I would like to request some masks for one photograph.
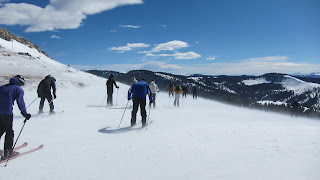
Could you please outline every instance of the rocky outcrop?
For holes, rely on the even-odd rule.
[[[0,27],[0,38],[5,39],[3,40],[11,41],[13,39],[20,43],[28,46],[28,47],[37,49],[39,52],[47,56],[48,57],[50,57],[47,53],[41,50],[39,46],[37,46],[32,43],[27,39],[19,37],[13,34],[9,31],[6,29]]]

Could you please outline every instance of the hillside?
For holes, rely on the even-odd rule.
[[[86,72],[88,72],[104,78],[108,78],[110,74],[114,74],[119,82],[130,84],[130,79],[133,75],[140,79],[145,76],[148,81],[155,80],[161,89],[165,91],[168,84],[172,82],[175,84],[184,84],[188,86],[190,95],[193,86],[197,87],[199,96],[210,99],[230,104],[252,108],[255,108],[286,113],[291,113],[291,105],[296,99],[302,107],[299,110],[301,115],[306,116],[320,118],[320,84],[315,82],[314,78],[303,78],[292,76],[287,74],[271,73],[260,76],[220,76],[192,75],[186,76],[170,74],[161,72],[155,72],[143,70],[136,70],[126,73],[122,73],[111,71],[91,70]]]

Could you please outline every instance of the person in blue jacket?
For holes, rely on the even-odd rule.
[[[141,81],[136,83],[132,85],[128,92],[128,100],[131,100],[132,97],[133,101],[133,108],[131,116],[131,127],[135,125],[136,123],[136,115],[138,110],[139,104],[142,118],[142,126],[143,128],[146,124],[146,119],[147,115],[145,107],[146,105],[146,94],[147,96],[148,94],[150,103],[154,102],[153,101],[149,87],[149,85],[144,81],[147,81],[143,78]]]
[[[13,142],[14,138],[14,132],[12,128],[13,122],[13,105],[15,100],[21,112],[21,113],[25,118],[27,120],[31,119],[31,115],[27,113],[24,100],[24,93],[23,88],[19,87],[24,85],[24,79],[22,76],[18,75],[9,80],[9,84],[4,85],[0,87],[0,139],[4,133],[6,133],[5,137],[4,146],[4,154],[1,158],[3,161],[3,159],[7,159],[10,155],[12,151]]]

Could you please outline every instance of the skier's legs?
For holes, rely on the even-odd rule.
[[[145,125],[146,123],[146,119],[147,115],[145,105],[146,107],[146,100],[142,98],[139,98],[140,110],[142,118],[142,125]]]
[[[42,112],[44,105],[45,97],[41,97],[40,103],[39,106],[39,112]]]
[[[107,101],[107,105],[113,106],[111,105],[113,105],[113,102],[112,93],[108,93]]]
[[[47,100],[49,104],[50,110],[52,112],[54,108],[52,95],[50,94],[49,93],[46,97]]]
[[[155,109],[156,105],[156,94],[152,94],[153,102],[153,106]]]
[[[14,132],[12,128],[13,121],[13,117],[9,115],[8,116],[4,116],[2,119],[1,127],[2,126],[3,126],[2,128],[6,134],[5,137],[4,146],[4,150],[7,151],[11,151],[13,143],[14,137]]]
[[[138,110],[139,102],[137,98],[134,98],[132,99],[133,103],[133,109],[131,115],[131,125],[134,125],[136,122],[136,115]]]

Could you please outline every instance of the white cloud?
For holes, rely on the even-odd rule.
[[[216,60],[216,56],[210,56],[205,59],[207,60]]]
[[[167,27],[167,25],[163,24],[160,25],[165,28]]]
[[[267,73],[275,72],[282,73],[286,73],[290,74],[299,72],[304,73],[316,72],[320,72],[320,64],[311,64],[303,62],[289,62],[289,58],[284,56],[272,56],[274,57],[256,58],[246,59],[236,63],[220,63],[190,64],[171,64],[170,62],[156,61],[149,61],[138,64],[120,64],[100,66],[91,67],[85,68],[82,65],[82,69],[93,69],[108,70],[113,70],[123,72],[127,72],[134,69],[143,69],[155,71],[159,71],[171,73],[176,74],[194,74],[221,75],[261,75]],[[253,63],[252,62],[253,59],[259,59],[260,61]],[[288,59],[284,62],[283,59]],[[264,58],[267,61],[263,61]],[[80,69],[79,67],[75,66]]]
[[[115,47],[110,47],[109,50],[119,51],[117,52],[120,53],[124,53],[126,51],[130,51],[134,49],[135,48],[145,48],[150,46],[149,44],[141,43],[129,43],[125,46]]]
[[[174,59],[196,59],[201,57],[202,56],[194,52],[188,52],[186,53],[176,53],[172,55],[176,58]]]
[[[82,70],[90,70],[94,69],[99,70],[113,70],[121,72],[127,72],[131,70],[145,69],[153,71],[173,72],[174,72],[180,69],[181,68],[179,65],[173,64],[169,64],[165,62],[159,61],[146,61],[146,62],[138,64],[120,64],[104,65],[90,66],[76,65],[72,65],[72,67]]]
[[[156,47],[155,47],[150,51],[152,52],[169,51],[173,51],[179,49],[184,48],[189,46],[188,43],[182,41],[176,40],[174,40],[169,42],[156,45]]]
[[[176,59],[196,59],[201,57],[202,56],[194,52],[180,53],[179,52],[172,54],[154,54],[150,52],[147,52],[146,55],[148,57],[174,57]]]
[[[26,32],[31,32],[52,31],[56,29],[75,29],[82,25],[83,21],[87,16],[99,13],[105,11],[110,10],[119,6],[128,5],[139,4],[143,4],[142,0],[51,0],[49,5],[44,8],[35,5],[24,3],[6,3],[0,10],[0,24],[9,25],[22,25],[27,26]],[[8,2],[2,0],[1,2]]]
[[[136,29],[141,27],[142,26],[130,25],[119,25],[119,27],[126,28],[132,28]]]
[[[53,35],[49,38],[57,39],[59,39],[62,38],[56,35]]]

